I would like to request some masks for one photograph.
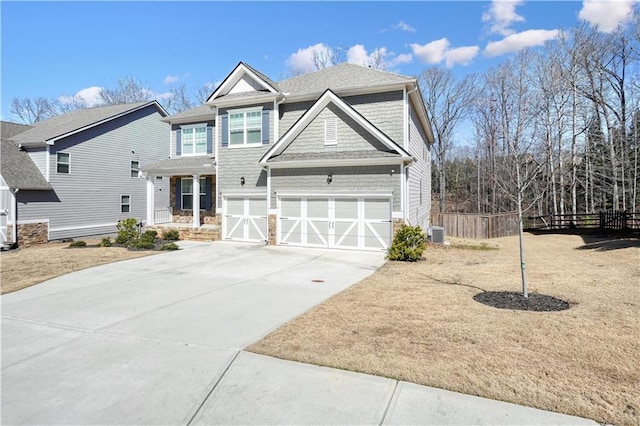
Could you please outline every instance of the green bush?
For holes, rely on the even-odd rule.
[[[151,242],[155,242],[155,241],[157,237],[157,231],[153,230],[148,230],[144,232],[140,238],[143,241]]]
[[[112,242],[110,237],[105,237],[101,239],[100,246],[103,247],[110,247],[112,246]]]
[[[155,248],[155,243],[151,241],[147,241],[140,239],[129,242],[128,247],[131,250],[151,250]]]
[[[119,221],[117,225],[118,233],[115,242],[118,244],[126,244],[138,238],[139,236],[137,225],[137,219],[133,218],[128,218]]]
[[[179,248],[179,246],[175,243],[171,242],[173,243],[168,243],[161,246],[161,250],[178,250]]]
[[[179,240],[179,231],[176,229],[169,229],[163,231],[163,236],[161,237],[165,240],[170,241],[175,241]]]
[[[88,244],[84,241],[80,240],[79,241],[75,241],[70,243],[69,247],[73,247],[75,248],[82,247],[86,247],[87,245]]]
[[[425,235],[419,226],[402,225],[402,226],[396,233],[388,253],[389,260],[406,261],[410,261],[414,262],[420,260],[426,247]]]

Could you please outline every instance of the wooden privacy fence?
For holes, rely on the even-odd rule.
[[[431,213],[431,225],[445,227],[445,234],[453,237],[479,239],[494,238],[517,235],[518,231],[518,217],[516,213],[498,214],[471,214],[449,213]]]

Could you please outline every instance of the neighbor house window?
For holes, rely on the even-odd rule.
[[[259,109],[229,111],[229,145],[232,146],[257,144],[261,144],[262,138],[262,110],[258,108]]]
[[[130,176],[133,177],[137,178],[139,175],[139,161],[135,161],[133,160],[132,159],[131,164]]]
[[[70,154],[66,153],[58,152],[57,155],[57,173],[68,174],[70,173]]]
[[[201,125],[185,127],[181,127],[181,155],[189,155],[206,154],[207,150],[207,128],[205,123]]]
[[[121,213],[129,213],[131,205],[130,204],[130,195],[121,195]]]
[[[181,178],[181,191],[182,203],[181,205],[183,210],[193,210],[193,178]],[[206,178],[200,178],[200,209],[205,209],[206,197]]]
[[[329,118],[325,119],[324,124],[324,145],[337,145],[337,118],[333,117],[334,118]]]

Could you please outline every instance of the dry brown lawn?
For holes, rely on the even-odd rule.
[[[54,242],[6,252],[0,253],[0,284],[1,294],[13,292],[71,272],[98,265],[110,263],[122,260],[141,257],[159,253],[155,251],[133,251],[120,247],[96,247],[100,240],[85,240],[89,246],[82,248],[69,248],[69,243]]]
[[[247,350],[277,357],[373,374],[593,419],[603,423],[640,425],[640,239],[584,240],[580,236],[558,235],[526,235],[527,268],[531,291],[553,296],[571,302],[571,309],[558,312],[538,312],[497,309],[475,302],[472,297],[482,291],[516,291],[520,289],[517,237],[490,240],[488,244],[500,248],[496,250],[472,250],[468,248],[428,248],[423,261],[415,263],[388,262],[376,273],[287,324]],[[453,244],[479,244],[454,239]]]

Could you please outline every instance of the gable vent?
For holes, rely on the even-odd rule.
[[[334,118],[328,118],[324,120],[324,145],[333,145],[337,144],[337,118],[333,117]]]

